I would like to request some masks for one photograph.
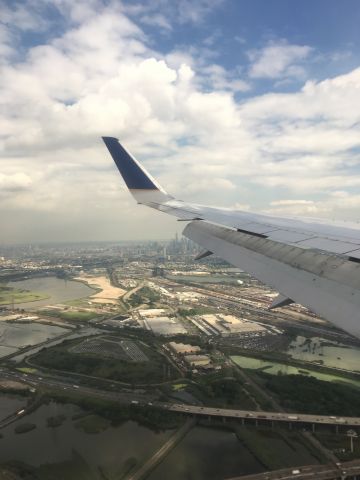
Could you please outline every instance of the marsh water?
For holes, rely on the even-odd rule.
[[[93,289],[81,282],[62,279],[55,277],[37,277],[29,279],[9,282],[8,286],[18,289],[22,289],[36,292],[44,294],[48,296],[48,298],[38,301],[15,304],[17,308],[34,309],[42,306],[51,305],[86,297],[94,293]]]
[[[26,398],[21,396],[0,393],[0,421],[6,418],[11,415],[16,411],[23,408],[26,404]]]
[[[315,337],[308,339],[302,336],[299,336],[290,344],[288,352],[293,358],[309,362],[313,362],[327,366],[347,370],[360,371],[360,349],[356,347],[349,347],[337,342]]]
[[[152,473],[148,478],[151,480],[189,480],[214,480],[261,472],[264,468],[255,457],[238,439],[235,433],[229,430],[219,429],[197,426],[189,432],[179,445],[168,455]]]
[[[0,322],[0,357],[3,357],[12,353],[14,353],[21,348],[27,346],[36,345],[50,339],[58,337],[68,331],[67,329],[61,327],[48,325],[37,323],[16,323]]]
[[[90,479],[102,479],[104,472],[109,480],[121,478],[127,464],[131,460],[139,465],[156,452],[167,439],[173,434],[174,430],[168,430],[157,432],[131,421],[127,421],[116,427],[111,426],[99,433],[87,433],[76,427],[76,417],[83,412],[79,407],[69,404],[64,405],[52,402],[42,406],[35,412],[2,429],[0,443],[0,463],[18,461],[37,468],[42,472],[41,478],[62,479],[73,480],[78,479],[79,468]],[[150,479],[171,479],[177,480],[198,479],[217,480],[225,476],[262,471],[262,467],[251,453],[240,443],[235,435],[229,431],[209,428],[195,427],[151,474]],[[11,412],[11,401],[15,410],[22,406],[18,399],[7,396],[0,395],[0,412],[5,411],[7,415]],[[47,418],[62,415],[66,418],[62,425],[55,428],[47,427]],[[35,429],[23,434],[15,433],[16,424],[31,423],[36,425]],[[49,477],[44,476],[44,464],[51,464],[46,467]],[[73,474],[74,468],[78,473]]]

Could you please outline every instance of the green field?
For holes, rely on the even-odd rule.
[[[176,391],[182,390],[187,387],[187,384],[185,383],[179,383],[177,384],[173,384],[172,387],[173,390]]]
[[[19,367],[21,368],[17,368],[17,370],[23,373],[30,374],[36,374],[38,371],[36,369],[29,367]]]
[[[36,301],[45,299],[50,297],[48,295],[38,292],[33,292],[26,290],[9,287],[4,284],[0,284],[0,305],[9,305],[13,303],[16,304]]]

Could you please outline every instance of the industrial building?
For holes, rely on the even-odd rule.
[[[158,335],[167,335],[186,334],[187,330],[174,318],[170,318],[166,316],[160,316],[162,317],[157,317],[143,318],[144,325],[146,329],[152,331]]]
[[[195,353],[199,353],[202,349],[198,346],[196,346],[188,344],[172,342],[171,341],[168,345],[171,350],[176,354],[186,355]]]
[[[190,366],[195,367],[205,367],[210,365],[211,364],[211,360],[209,356],[207,355],[186,355],[184,358],[186,363]]]
[[[163,315],[166,314],[166,310],[165,309],[155,308],[153,309],[139,309],[138,312],[139,313],[141,317],[149,318],[158,317]]]
[[[263,325],[256,322],[237,317],[233,315],[219,314],[208,314],[204,315],[199,315],[191,318],[192,323],[204,333],[210,336],[218,335],[221,336],[239,335],[244,336],[261,336],[269,333],[268,329]]]

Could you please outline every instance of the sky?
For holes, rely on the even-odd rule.
[[[163,239],[172,237],[185,226],[174,219],[136,204],[128,192],[101,140],[101,136],[116,136],[171,195],[186,201],[281,215],[297,215],[356,221],[360,218],[360,2],[356,0],[196,0],[76,0],[0,0],[0,243],[33,243],[43,241],[77,241]]]

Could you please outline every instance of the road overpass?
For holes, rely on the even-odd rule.
[[[290,425],[294,424],[315,426],[316,425],[326,425],[338,427],[360,427],[360,417],[331,416],[269,411],[253,411],[237,409],[230,409],[202,406],[161,402],[155,400],[156,395],[148,393],[143,394],[128,392],[123,392],[109,391],[80,384],[74,385],[74,379],[45,374],[41,377],[37,375],[17,371],[13,371],[2,368],[0,372],[1,377],[24,382],[34,387],[42,385],[65,391],[81,393],[90,396],[98,397],[112,401],[128,404],[136,402],[137,406],[157,407],[161,409],[180,413],[191,416],[210,418],[231,419],[236,419],[246,423],[260,424],[267,423],[286,423]]]
[[[343,480],[360,478],[360,460],[355,461],[334,464],[305,466],[299,467],[295,467],[257,474],[248,475],[239,477],[234,477],[226,480],[294,480]]]
[[[156,403],[159,407],[167,409],[171,411],[192,415],[208,417],[219,417],[225,419],[239,419],[257,424],[260,422],[279,422],[291,424],[325,425],[338,426],[345,426],[360,427],[360,417],[330,416],[305,414],[299,413],[276,412],[262,411],[254,411],[208,407],[180,404],[164,404]]]

